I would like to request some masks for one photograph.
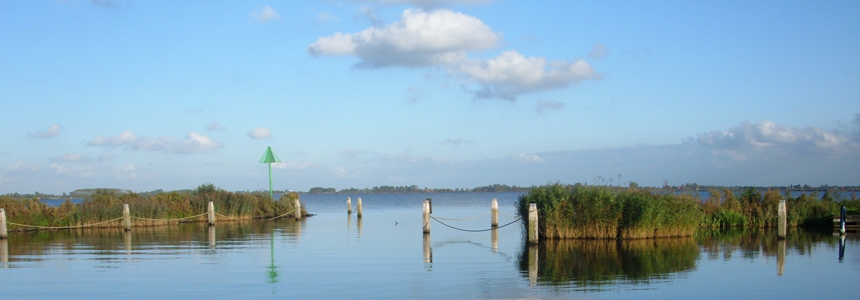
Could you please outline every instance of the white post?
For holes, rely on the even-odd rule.
[[[347,206],[347,210],[348,214],[351,214],[352,212],[351,199],[349,196],[346,201]]]
[[[424,263],[432,263],[432,252],[430,235],[429,233],[425,233],[424,235],[423,233],[423,251]]]
[[[211,200],[208,204],[208,222],[210,226],[214,226],[216,221],[215,215],[215,211],[214,204]]]
[[[124,204],[123,207],[123,227],[125,231],[127,231],[131,230],[131,223],[130,212],[128,204]]]
[[[357,217],[360,218],[362,217],[362,202],[360,197],[358,198],[357,199],[357,208],[356,206],[357,212]]]
[[[780,200],[778,208],[778,238],[782,239],[786,238],[787,228],[787,223],[786,200]]]
[[[8,236],[6,220],[5,210],[6,209],[0,208],[0,239],[6,239]]]
[[[302,217],[300,200],[299,199],[295,199],[294,203],[295,211],[295,218],[296,220],[300,220]]]
[[[529,203],[528,228],[528,240],[529,244],[539,244],[539,235],[538,228],[539,224],[538,219],[538,213],[537,208],[535,203]]]
[[[491,227],[496,229],[499,225],[498,224],[499,219],[498,218],[499,211],[498,208],[498,203],[496,198],[492,198],[491,211]]]
[[[423,233],[427,234],[430,233],[430,201],[429,199],[424,201],[423,208]]]

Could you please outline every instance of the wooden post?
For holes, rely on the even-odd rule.
[[[300,201],[299,199],[295,199],[294,203],[295,211],[295,218],[296,220],[300,220],[302,217],[301,206]]]
[[[361,218],[362,216],[362,202],[360,197],[358,198],[357,199],[357,207],[356,205],[357,213],[357,218]]]
[[[211,200],[208,204],[208,222],[209,226],[214,226],[216,221],[215,215],[215,211],[214,204]]]
[[[423,233],[427,234],[430,233],[430,200],[429,198],[424,202],[423,207]]]
[[[529,203],[528,227],[528,240],[529,244],[539,244],[539,235],[538,228],[539,224],[538,219],[538,213],[537,208],[535,203]]]
[[[8,236],[6,220],[5,210],[6,209],[0,208],[0,239],[6,239]]]
[[[430,198],[426,198],[426,201],[429,202],[429,214],[432,214],[432,199]]]
[[[491,207],[491,227],[493,228],[497,228],[498,226],[498,213],[499,215],[497,199],[493,197]]]
[[[347,206],[347,210],[348,214],[351,214],[352,212],[351,199],[349,196],[346,201]]]
[[[778,208],[778,238],[782,239],[786,239],[787,227],[787,217],[786,200],[780,200]]]
[[[130,212],[128,204],[124,204],[123,207],[123,227],[125,231],[127,231],[131,230],[131,223]]]

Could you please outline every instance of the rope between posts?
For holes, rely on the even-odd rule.
[[[174,221],[178,220],[179,221],[183,220],[196,218],[207,214],[208,213],[204,213],[197,215],[193,216],[180,218],[164,219],[156,219],[139,217],[131,216],[132,219],[144,220],[151,221]]]
[[[499,214],[506,217],[514,219],[519,218],[519,217],[508,215],[503,213],[499,211]]]
[[[292,210],[279,216],[273,217],[274,218],[270,218],[267,220],[272,220],[280,218],[289,214],[295,212],[295,209]]]
[[[7,222],[7,224],[19,226],[23,227],[27,227],[45,229],[69,229],[89,227],[103,224],[117,221],[123,219],[123,217],[118,218],[106,221],[90,224],[71,226],[56,227],[46,226],[41,226],[21,224],[12,222]]]
[[[443,222],[439,220],[435,217],[431,215],[430,217],[438,222],[443,225],[453,229],[468,232],[479,232],[490,231],[490,230],[502,228],[515,223],[521,220],[521,218],[518,218],[518,219],[511,222],[495,228],[486,229],[478,230],[473,230],[465,229],[454,227]]]
[[[216,215],[221,217],[236,221],[240,221],[242,220],[234,218],[218,213],[216,213]]]
[[[490,212],[476,216],[459,219],[451,218],[435,217],[431,215],[432,218],[437,219],[437,218],[439,219],[453,221],[458,221],[475,219],[481,217],[485,216],[490,214]]]

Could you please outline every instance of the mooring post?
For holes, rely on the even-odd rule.
[[[844,235],[846,232],[846,219],[847,215],[846,213],[846,209],[843,205],[841,208],[840,217],[840,234]]]
[[[423,233],[427,234],[430,233],[430,200],[429,198],[424,202],[423,207]]]
[[[491,227],[493,228],[497,228],[498,226],[498,213],[499,215],[498,207],[497,198],[493,198],[492,200],[491,209]]]
[[[302,217],[301,206],[299,198],[294,200],[295,214],[295,218],[296,220],[300,220]]]
[[[780,200],[778,208],[778,238],[782,239],[786,238],[787,228],[787,221],[786,200]]]
[[[430,198],[426,198],[426,200],[429,204],[428,203],[429,207],[429,214],[432,214],[432,199]]]
[[[362,202],[360,197],[358,198],[357,199],[357,207],[356,205],[357,213],[357,218],[361,218],[362,216]]]
[[[529,203],[528,227],[528,240],[529,244],[539,244],[538,219],[538,214],[537,207],[535,203]]]
[[[351,199],[349,196],[346,201],[347,207],[347,213],[350,214],[352,213]]]
[[[5,239],[8,237],[6,220],[5,209],[1,208],[0,209],[0,239]]]
[[[125,231],[127,231],[131,230],[131,223],[130,212],[128,204],[124,204],[123,207],[123,227]]]
[[[214,204],[211,200],[208,204],[208,211],[207,209],[208,215],[208,222],[209,226],[214,226],[216,221],[215,215],[215,211]]]

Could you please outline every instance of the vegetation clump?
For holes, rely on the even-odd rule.
[[[8,222],[28,225],[48,227],[63,227],[87,225],[111,220],[121,217],[124,204],[128,204],[131,213],[133,226],[148,226],[163,225],[182,222],[206,221],[207,217],[201,214],[206,213],[209,201],[213,202],[216,213],[235,220],[259,219],[276,217],[294,210],[294,200],[299,198],[298,193],[287,193],[275,202],[270,198],[268,193],[258,192],[230,192],[217,188],[211,184],[204,184],[194,190],[186,192],[168,192],[149,195],[130,192],[119,193],[115,190],[98,189],[78,205],[67,200],[58,207],[51,207],[35,198],[25,199],[18,199],[8,196],[0,196],[0,207],[5,209]],[[120,222],[110,222],[99,227],[121,227]],[[24,230],[28,228],[9,224],[9,230]],[[302,215],[308,215],[306,210],[302,208]]]

